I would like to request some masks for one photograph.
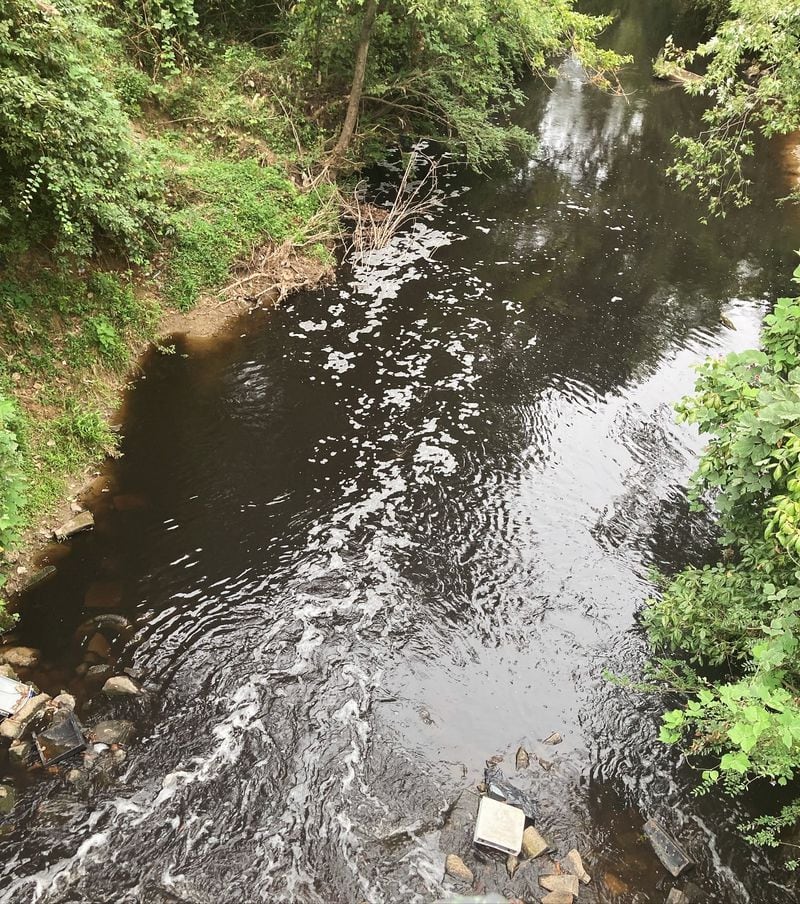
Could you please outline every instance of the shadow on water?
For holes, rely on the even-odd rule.
[[[123,456],[96,499],[97,528],[60,550],[57,577],[25,600],[20,635],[45,651],[41,685],[92,697],[79,669],[84,653],[75,629],[95,613],[123,614],[134,630],[117,638],[112,654],[146,680],[145,702],[113,704],[91,697],[85,719],[128,713],[142,726],[123,776],[76,792],[55,780],[27,782],[2,833],[1,901],[252,901],[355,902],[431,901],[440,893],[448,809],[459,792],[479,780],[485,758],[526,745],[545,762],[515,776],[539,801],[542,830],[565,849],[577,843],[597,878],[581,900],[663,902],[671,883],[640,834],[643,820],[653,814],[678,833],[697,862],[695,878],[712,900],[727,902],[793,900],[793,883],[768,855],[748,849],[735,833],[743,805],[690,795],[694,773],[655,740],[662,700],[631,695],[603,679],[604,668],[636,674],[648,654],[635,622],[653,564],[668,569],[706,556],[713,528],[688,516],[684,489],[701,443],[692,430],[674,425],[671,404],[692,386],[692,366],[708,354],[753,346],[767,301],[787,289],[797,215],[770,202],[785,191],[769,153],[759,166],[759,200],[746,212],[703,228],[699,210],[663,176],[671,134],[698,120],[695,101],[650,82],[647,62],[676,21],[669,3],[625,3],[608,39],[640,60],[624,77],[628,97],[601,96],[568,61],[552,88],[534,87],[522,116],[541,136],[539,153],[506,176],[480,181],[455,172],[445,181],[446,207],[319,292],[299,295],[277,312],[253,314],[236,327],[241,337],[200,353],[180,343],[175,356],[152,355],[126,401]],[[565,737],[555,749],[539,742],[554,729]]]

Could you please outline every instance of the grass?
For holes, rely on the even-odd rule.
[[[231,280],[232,269],[263,248],[288,244],[305,246],[308,255],[330,265],[333,256],[320,235],[336,233],[336,217],[326,191],[303,192],[288,175],[310,162],[300,159],[300,140],[312,156],[322,149],[313,126],[305,124],[299,137],[284,107],[269,88],[276,75],[269,62],[251,48],[229,47],[201,67],[177,76],[167,84],[155,84],[123,58],[109,63],[108,80],[160,167],[166,188],[162,244],[150,265],[134,272],[124,266],[56,262],[44,252],[34,254],[21,246],[0,275],[0,584],[6,554],[26,531],[63,500],[68,480],[116,450],[115,436],[107,427],[106,413],[116,405],[119,382],[144,342],[155,339],[164,309],[189,310],[200,297],[215,293]],[[6,617],[0,600],[0,631]]]

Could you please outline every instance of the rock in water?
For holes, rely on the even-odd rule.
[[[542,743],[550,745],[556,745],[562,743],[563,739],[559,732],[552,732],[549,736],[544,739]]]
[[[0,725],[0,736],[13,740],[19,739],[51,698],[46,694],[39,694],[25,702],[15,714],[13,718],[6,718]]]
[[[60,708],[69,710],[70,711],[74,711],[76,707],[76,700],[74,696],[66,692],[63,691],[53,699],[53,703]]]
[[[471,885],[474,879],[472,871],[466,865],[460,857],[454,854],[447,855],[445,863],[445,873],[453,878],[457,879]]]
[[[574,899],[572,894],[559,891],[550,892],[541,898],[541,904],[573,904]]]
[[[108,679],[103,686],[102,691],[109,696],[137,696],[142,694],[141,690],[135,682],[130,677],[122,675],[113,677]]]
[[[672,888],[666,900],[666,904],[690,904],[690,899],[680,889]]]
[[[539,876],[539,881],[540,885],[549,891],[562,893],[577,897],[579,892],[579,881],[577,876],[571,875],[564,874],[558,875]]]
[[[109,745],[117,744],[124,745],[128,745],[135,735],[135,727],[132,722],[125,720],[107,720],[99,723],[91,729],[91,731],[97,742]]]
[[[529,764],[529,755],[523,746],[520,746],[516,753],[516,768],[520,770],[528,768]]]
[[[91,528],[95,525],[93,515],[89,512],[82,512],[64,524],[54,530],[53,533],[57,540],[62,541],[78,533]]]
[[[9,759],[12,764],[19,766],[24,765],[29,758],[32,750],[32,745],[30,741],[19,739],[12,742],[9,748]]]
[[[561,862],[562,868],[568,872],[576,876],[584,884],[589,884],[591,881],[591,877],[587,872],[584,867],[580,853],[575,849],[571,849]]]
[[[37,649],[29,647],[18,646],[16,647],[10,647],[0,650],[0,662],[15,668],[33,668],[38,665],[41,658],[41,652]]]
[[[547,842],[533,826],[528,826],[524,831],[523,835],[521,852],[523,856],[528,859],[534,859],[538,857],[549,849],[549,845]]]
[[[513,855],[508,855],[506,862],[506,867],[509,877],[512,878],[516,872],[519,866],[519,860],[517,856]]]

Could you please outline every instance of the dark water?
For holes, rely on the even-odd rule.
[[[701,444],[692,430],[674,425],[670,405],[692,386],[692,366],[706,355],[754,345],[767,300],[787,289],[797,219],[770,201],[787,190],[769,153],[756,173],[758,202],[745,213],[704,228],[694,205],[663,176],[671,133],[697,120],[698,106],[679,92],[650,83],[648,62],[667,33],[681,31],[670,3],[623,2],[608,41],[640,60],[624,77],[628,99],[598,94],[569,62],[552,88],[535,87],[523,118],[541,135],[541,152],[508,175],[473,181],[455,173],[445,182],[446,207],[323,291],[297,296],[277,312],[253,314],[211,349],[179,343],[180,355],[153,357],[128,397],[123,452],[97,505],[97,529],[72,543],[54,581],[29,596],[23,613],[22,638],[43,647],[50,666],[38,678],[48,690],[68,686],[85,698],[73,633],[86,617],[110,610],[132,619],[136,633],[118,641],[114,655],[146,679],[146,701],[112,705],[97,699],[83,711],[87,722],[113,713],[135,717],[142,733],[120,778],[79,793],[52,779],[27,785],[1,838],[0,899],[5,902],[356,902],[433,901],[441,892],[448,808],[461,789],[475,785],[487,756],[505,754],[510,774],[539,800],[541,830],[563,851],[577,844],[596,879],[581,901],[663,902],[672,883],[641,836],[643,819],[653,815],[678,834],[698,863],[694,878],[713,901],[795,901],[793,882],[777,855],[752,852],[734,831],[746,811],[714,797],[693,798],[694,771],[655,740],[663,700],[626,692],[602,679],[604,668],[635,675],[648,654],[634,617],[649,592],[648,570],[702,560],[711,546],[708,524],[687,518],[684,488]],[[521,743],[548,762],[514,774],[513,753]],[[565,737],[557,748],[539,742],[553,730]]]

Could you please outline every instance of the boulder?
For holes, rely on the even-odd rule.
[[[140,687],[129,677],[125,675],[118,675],[108,679],[103,686],[102,691],[108,696],[137,696],[143,693]]]
[[[31,647],[21,646],[5,647],[0,650],[0,663],[11,666],[13,668],[33,668],[39,664],[41,657],[41,652],[37,649]]]
[[[521,852],[523,857],[529,859],[535,859],[547,851],[550,847],[548,843],[533,826],[528,826],[523,833],[522,845]]]
[[[107,720],[99,723],[90,730],[97,742],[109,745],[118,744],[125,746],[130,743],[134,736],[136,731],[135,725],[131,722],[126,720]]]
[[[48,694],[39,694],[24,703],[12,718],[5,719],[0,725],[0,736],[13,741],[21,737],[27,728],[51,699]]]
[[[62,541],[80,532],[90,529],[94,526],[94,520],[93,515],[89,512],[82,512],[55,529],[52,533],[57,540]]]
[[[471,885],[474,879],[472,871],[466,865],[460,857],[454,854],[447,855],[445,863],[445,873],[453,878]]]

